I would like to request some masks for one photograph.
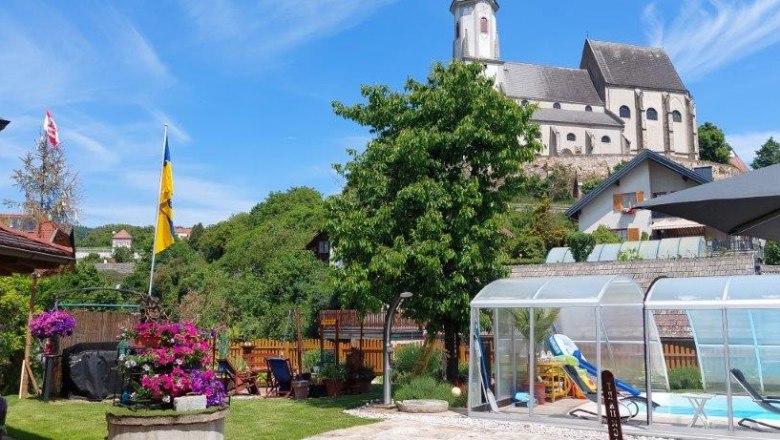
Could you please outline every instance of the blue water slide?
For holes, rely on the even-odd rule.
[[[598,377],[598,373],[597,369],[594,365],[583,359],[581,352],[577,351],[573,354],[579,360],[579,367],[585,370],[589,374],[595,377]],[[641,392],[634,387],[618,379],[615,379],[615,384],[617,388],[635,397],[640,396]]]

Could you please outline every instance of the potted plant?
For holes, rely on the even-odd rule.
[[[350,393],[359,394],[370,392],[371,383],[376,376],[372,367],[366,365],[362,365],[355,370],[348,372],[347,382]]]
[[[346,370],[341,364],[331,363],[324,366],[320,371],[319,375],[322,383],[325,387],[327,396],[330,397],[338,396],[342,393],[346,376]]]
[[[558,308],[542,309],[533,309],[534,313],[534,340],[532,342],[535,347],[535,352],[538,353],[545,338],[552,334],[552,327],[560,312]],[[530,325],[531,309],[527,308],[513,310],[512,312],[514,319],[515,328],[519,331],[526,341],[530,341],[531,326]],[[546,392],[545,385],[538,377],[535,382],[534,393],[538,398],[539,404],[543,404],[546,397]],[[527,388],[530,381],[529,379],[523,384]],[[529,374],[537,374],[530,371],[530,358],[529,361]]]
[[[53,348],[52,338],[72,335],[76,325],[76,320],[71,314],[65,311],[53,310],[36,314],[29,323],[29,328],[32,336],[40,340],[46,340],[45,351],[45,355],[51,355]]]

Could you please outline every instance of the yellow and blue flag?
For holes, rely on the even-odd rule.
[[[173,181],[172,166],[168,144],[167,135],[166,133],[165,142],[164,153],[159,200],[154,253],[156,254],[162,252],[173,244],[175,240],[175,234],[173,220],[173,215],[172,198],[174,193],[173,186]]]

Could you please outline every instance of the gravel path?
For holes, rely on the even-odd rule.
[[[451,440],[458,439],[475,439],[484,438],[487,433],[491,439],[516,439],[521,438],[529,440],[573,439],[582,440],[609,440],[606,433],[553,426],[536,423],[500,421],[487,419],[471,418],[452,412],[440,415],[427,415],[409,414],[367,407],[344,411],[348,414],[358,417],[385,420],[385,422],[326,433],[312,438],[321,440],[332,439],[372,439],[376,440],[396,438],[443,439]],[[667,440],[657,437],[625,435],[626,440]],[[519,438],[520,433],[527,434]]]

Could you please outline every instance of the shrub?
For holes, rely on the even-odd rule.
[[[780,265],[780,244],[775,241],[767,241],[765,248],[765,263],[769,265]]]
[[[672,390],[698,390],[702,389],[702,384],[700,370],[698,367],[684,367],[680,368],[673,368],[668,371],[669,385]]]
[[[586,181],[582,184],[581,189],[582,195],[586,194],[590,192],[597,187],[603,182],[603,179],[593,179]]]
[[[615,233],[605,225],[599,225],[597,229],[591,234],[594,238],[597,244],[603,244],[618,243],[622,242],[621,237]]]
[[[452,406],[456,398],[451,393],[452,386],[446,383],[442,383],[432,377],[422,376],[410,378],[409,382],[398,387],[394,395],[394,399],[398,401],[418,399],[434,399],[447,401]]]
[[[569,234],[567,238],[567,243],[576,262],[582,262],[586,261],[589,255],[594,249],[596,242],[594,237],[590,234],[579,232],[574,232],[576,233]]]
[[[421,346],[414,344],[406,344],[397,348],[394,353],[393,381],[397,383],[403,382],[410,377],[414,369],[414,366],[421,352]],[[444,378],[443,363],[443,352],[439,349],[434,349],[428,364],[427,370],[423,372],[423,375],[438,379]]]
[[[546,256],[546,248],[544,240],[540,237],[528,234],[522,233],[511,239],[508,245],[510,258],[519,259],[544,259]]]
[[[313,371],[314,367],[320,365],[320,349],[310,350],[304,353],[303,361],[304,371],[310,372]],[[325,351],[322,364],[331,364],[335,363],[335,357],[334,353],[329,351]]]

